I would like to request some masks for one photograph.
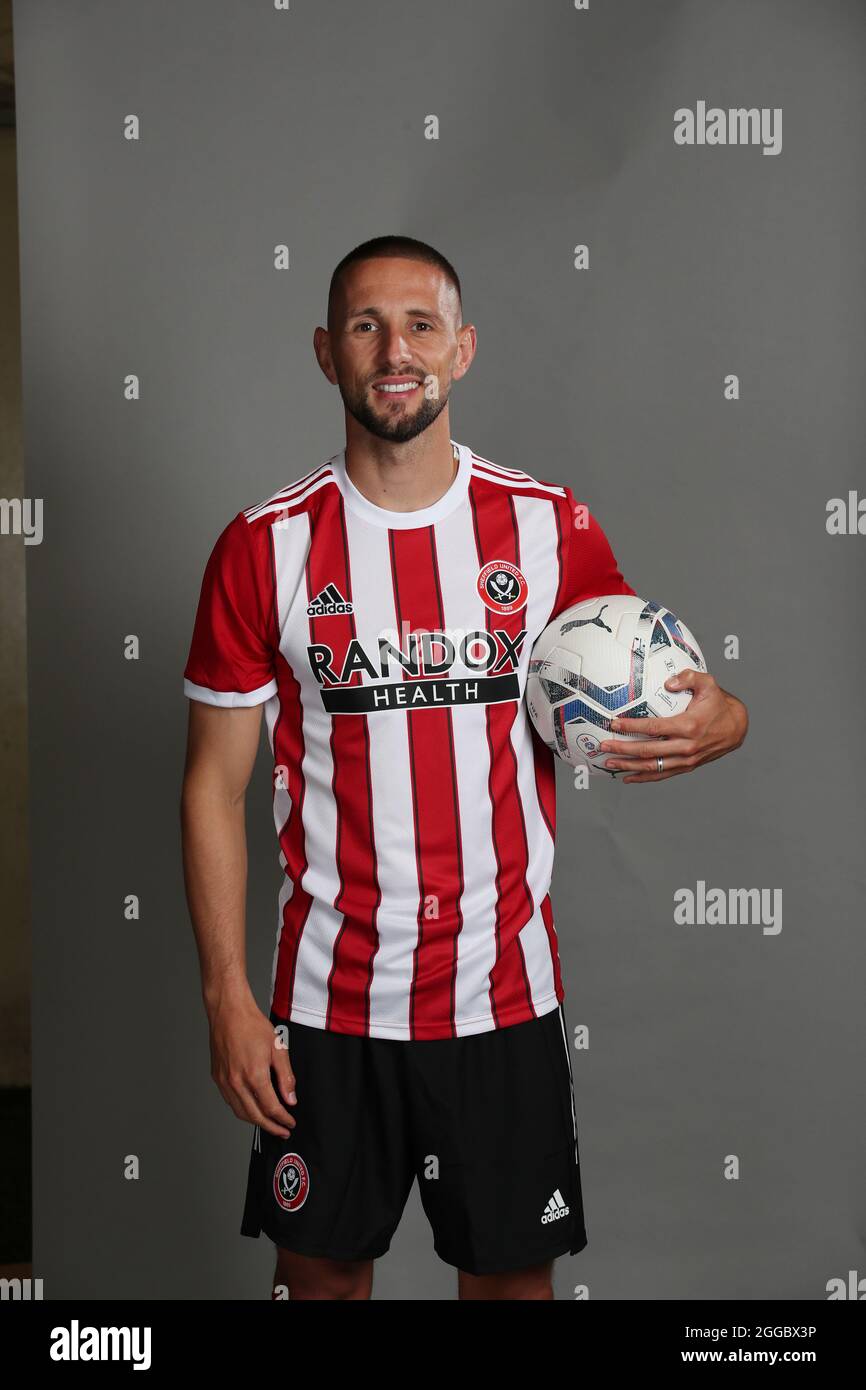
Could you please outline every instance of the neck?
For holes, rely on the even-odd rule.
[[[431,441],[425,437],[433,433],[433,427],[412,440],[400,443],[377,439],[366,432],[363,446],[349,438],[346,447],[346,472],[359,492],[375,505],[397,512],[409,512],[432,506],[449,489],[457,475],[460,457],[447,436],[447,420],[440,437]]]

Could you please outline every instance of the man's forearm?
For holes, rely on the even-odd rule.
[[[186,778],[181,803],[183,862],[187,899],[199,954],[203,1003],[209,1016],[224,1003],[253,998],[246,973],[245,914],[247,859],[244,798],[233,801],[203,776]]]
[[[743,702],[729,692],[719,687],[724,695],[733,716],[736,720],[738,735],[735,746],[739,747],[745,739],[749,722],[747,708]]]

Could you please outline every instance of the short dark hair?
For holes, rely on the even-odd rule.
[[[401,235],[388,235],[374,238],[358,245],[343,258],[334,269],[329,286],[327,316],[329,331],[332,323],[332,308],[336,288],[344,270],[350,265],[358,261],[379,257],[393,257],[418,260],[439,267],[456,290],[460,317],[462,321],[462,293],[459,278],[454,268],[444,255],[428,244],[410,237]]]

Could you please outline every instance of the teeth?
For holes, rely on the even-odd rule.
[[[390,393],[403,393],[415,389],[417,383],[414,382],[401,385],[381,384],[376,386],[375,389]]]

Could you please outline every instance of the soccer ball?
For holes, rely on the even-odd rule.
[[[615,778],[624,769],[606,769],[605,762],[616,755],[598,751],[605,738],[644,740],[648,735],[617,733],[609,729],[611,717],[662,717],[683,713],[692,698],[691,691],[667,691],[664,681],[684,668],[703,672],[707,669],[699,645],[687,627],[668,609],[633,595],[610,595],[584,601],[563,611],[540,633],[531,653],[526,690],[528,712],[541,739],[566,763]]]

